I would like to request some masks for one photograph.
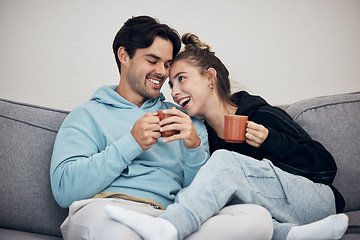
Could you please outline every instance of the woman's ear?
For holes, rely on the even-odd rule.
[[[215,85],[217,78],[217,73],[215,69],[214,68],[210,68],[207,70],[208,76],[208,85],[211,86],[215,86]]]
[[[126,47],[120,46],[117,52],[117,55],[119,60],[121,64],[126,65],[127,61],[129,57],[129,56],[125,48]]]

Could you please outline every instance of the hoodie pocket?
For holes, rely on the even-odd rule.
[[[287,199],[282,183],[278,177],[273,165],[269,160],[263,160],[261,161],[257,161],[247,162],[243,170],[250,184],[255,191],[266,198],[277,199]]]

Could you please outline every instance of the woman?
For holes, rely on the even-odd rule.
[[[133,228],[146,239],[163,239],[164,232],[168,233],[169,239],[181,239],[198,229],[200,224],[219,211],[226,205],[237,203],[249,203],[258,204],[266,208],[272,214],[274,225],[273,239],[340,239],[347,229],[348,219],[345,214],[335,214],[342,212],[345,204],[342,195],[331,185],[336,173],[336,165],[331,155],[320,143],[315,141],[282,110],[271,106],[263,99],[243,91],[230,95],[229,73],[226,68],[210,49],[209,45],[203,44],[194,34],[185,34],[182,40],[185,45],[185,50],[178,54],[173,61],[170,72],[170,84],[173,98],[189,115],[203,118],[208,128],[210,149],[214,153],[208,161],[200,170],[191,185],[179,193],[174,204],[169,206],[164,214],[159,218],[150,220],[145,216],[109,207],[105,210],[111,217]],[[224,114],[248,115],[249,120],[247,126],[246,143],[227,143],[224,139]],[[170,130],[176,127],[171,125],[163,126],[175,120],[170,118],[161,122],[162,127],[161,131]],[[176,140],[176,135],[163,140],[167,142]],[[176,109],[170,109],[166,112],[176,115]],[[135,225],[132,219],[137,219]]]

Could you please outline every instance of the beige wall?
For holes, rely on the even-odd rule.
[[[87,100],[98,87],[107,84],[118,84],[119,78],[111,47],[116,32],[129,17],[144,14],[151,15],[177,29],[179,33],[194,32],[204,41],[208,43],[228,67],[234,86],[248,90],[251,94],[260,94],[272,104],[288,104],[310,97],[356,91],[360,91],[360,0],[239,0],[233,1],[221,0],[185,0],[181,1],[161,0],[154,1],[118,0],[97,1],[93,0],[66,0],[62,1],[48,0],[0,0],[0,98],[26,102],[51,107],[70,110]],[[170,92],[166,83],[162,89],[168,97]]]

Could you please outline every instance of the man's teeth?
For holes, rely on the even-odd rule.
[[[158,80],[149,78],[149,81],[157,85],[161,84],[160,83],[160,81]]]
[[[179,100],[179,105],[182,106],[184,106],[186,102],[187,103],[190,99],[190,97],[186,97],[188,98],[185,98],[180,101]]]

